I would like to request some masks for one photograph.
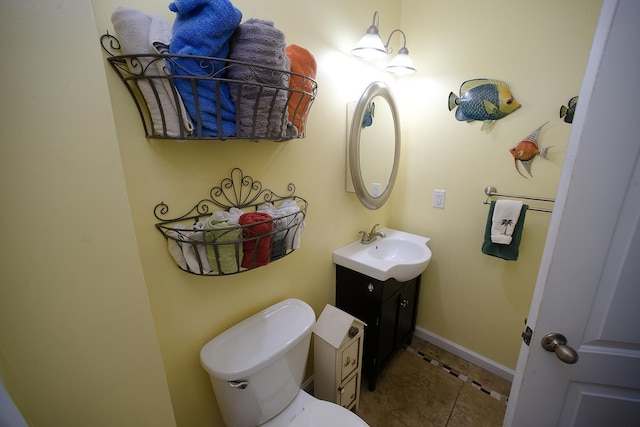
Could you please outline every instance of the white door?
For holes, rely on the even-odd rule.
[[[529,325],[534,331],[530,346],[522,345],[504,425],[513,427],[590,426],[599,427],[640,426],[640,90],[640,2],[636,0],[605,0],[584,79],[560,184],[529,317]],[[561,333],[579,357],[575,364],[564,363],[553,353],[542,348],[541,340],[548,333]]]

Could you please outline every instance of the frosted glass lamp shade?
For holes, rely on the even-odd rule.
[[[386,68],[386,70],[393,73],[397,75],[406,75],[411,74],[416,72],[413,62],[409,56],[408,51],[405,47],[402,47]]]
[[[352,51],[352,54],[357,57],[368,60],[379,59],[386,56],[387,52],[384,44],[378,33],[378,28],[372,25],[367,31],[367,32],[360,40]]]

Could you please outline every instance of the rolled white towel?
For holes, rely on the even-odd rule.
[[[178,224],[166,233],[168,240],[168,247],[170,253],[178,265],[184,270],[199,274],[206,274],[212,271],[207,258],[205,245],[199,242],[204,242],[204,232],[199,230],[203,228],[197,224],[191,230],[187,230],[184,225]]]
[[[210,273],[212,270],[209,263],[207,256],[206,245],[203,243],[206,242],[205,237],[204,227],[205,221],[198,221],[193,225],[192,230],[193,230],[189,235],[191,239],[198,242],[202,242],[195,245],[198,254],[197,254],[202,264],[203,273],[206,274]]]
[[[168,245],[168,250],[171,255],[175,261],[183,270],[187,270],[187,264],[183,252],[182,245],[178,242],[183,240],[183,236],[181,231],[170,230],[166,233]]]
[[[279,208],[287,210],[289,213],[293,213],[298,212],[295,216],[295,227],[291,229],[292,232],[287,235],[287,244],[290,249],[297,249],[300,247],[301,235],[302,232],[305,228],[304,215],[301,211],[300,207],[295,200],[286,200],[281,204]]]
[[[152,58],[148,56],[141,56],[137,59],[127,59],[127,65],[132,74],[139,75],[146,68],[145,75],[159,76],[164,78],[146,79],[138,79],[137,84],[143,95],[153,122],[154,131],[161,135],[165,134],[162,119],[164,115],[167,136],[180,137],[182,128],[182,134],[190,135],[193,131],[193,125],[186,110],[181,97],[168,79],[163,77],[168,75],[165,60]],[[112,13],[111,20],[118,38],[123,54],[128,55],[144,55],[164,53],[171,40],[171,29],[168,23],[159,15],[151,14],[132,8],[118,6]]]

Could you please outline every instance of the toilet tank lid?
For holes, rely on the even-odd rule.
[[[207,343],[200,352],[201,365],[213,377],[223,380],[236,380],[250,376],[281,356],[311,333],[315,320],[315,314],[312,308],[303,301],[293,298],[282,301],[267,308],[242,321],[223,332]]]

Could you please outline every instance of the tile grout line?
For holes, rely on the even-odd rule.
[[[459,372],[442,362],[425,354],[421,351],[417,350],[410,346],[404,346],[405,350],[413,354],[419,355],[422,359],[446,372],[465,383],[469,384],[476,389],[497,400],[506,403],[508,402],[508,397],[484,386],[466,375]]]

